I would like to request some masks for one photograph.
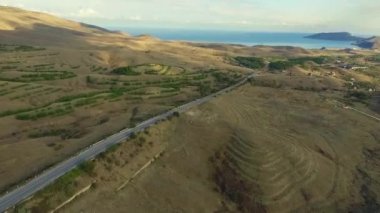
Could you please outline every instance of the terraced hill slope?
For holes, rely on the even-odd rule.
[[[63,208],[62,212],[90,211],[95,212],[123,212],[128,211],[143,212],[289,212],[376,212],[380,207],[380,191],[378,167],[379,133],[379,122],[351,110],[343,108],[339,101],[341,93],[321,92],[317,93],[309,90],[295,90],[285,86],[278,87],[256,82],[251,85],[246,85],[205,105],[158,125],[147,132],[139,135],[135,139],[94,161],[94,168],[90,175],[84,175],[71,181],[79,183],[96,183],[93,189]],[[43,200],[38,197],[20,206],[19,209],[45,209],[54,208],[56,201],[63,193],[42,192]],[[290,78],[293,86],[299,84],[299,78]],[[145,168],[137,176],[132,175],[141,168]],[[139,151],[131,155],[127,154],[134,150],[133,145]],[[144,165],[154,159],[148,167]]]

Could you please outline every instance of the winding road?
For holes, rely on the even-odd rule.
[[[0,212],[3,212],[20,202],[28,198],[40,190],[52,183],[60,177],[78,166],[84,162],[92,159],[112,146],[119,143],[123,142],[127,139],[134,133],[140,132],[162,120],[164,120],[171,116],[176,112],[181,113],[209,101],[217,96],[232,90],[246,83],[248,79],[252,78],[255,74],[251,74],[240,81],[236,84],[208,96],[201,98],[180,106],[164,113],[149,119],[130,129],[125,129],[88,147],[74,156],[58,164],[37,176],[26,183],[0,197]]]

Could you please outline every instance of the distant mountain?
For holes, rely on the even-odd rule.
[[[358,46],[362,48],[373,49],[380,49],[380,37],[374,37],[376,36],[366,39],[363,39],[355,42],[354,45]]]
[[[357,41],[365,39],[363,38],[354,36],[351,34],[347,32],[331,32],[329,33],[320,33],[307,36],[305,38],[322,40],[326,40],[341,41]]]

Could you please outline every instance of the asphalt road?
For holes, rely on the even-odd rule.
[[[2,212],[33,195],[35,193],[52,183],[59,178],[84,162],[92,159],[112,146],[122,142],[129,138],[134,133],[140,132],[162,120],[164,120],[171,116],[176,112],[185,112],[191,108],[202,104],[224,93],[232,90],[244,84],[249,78],[253,77],[253,73],[236,84],[211,95],[193,101],[173,109],[169,111],[149,119],[130,129],[126,129],[92,145],[83,151],[60,163],[32,179],[25,184],[20,186],[12,191],[9,192],[0,198],[0,212]]]

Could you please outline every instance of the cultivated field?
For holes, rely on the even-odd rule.
[[[3,45],[0,54],[0,100],[2,107],[0,114],[1,125],[0,130],[1,145],[0,151],[1,177],[0,188],[2,189],[34,173],[64,157],[121,129],[133,126],[147,118],[174,107],[223,88],[239,80],[245,74],[238,71],[234,72],[224,72],[216,69],[196,70],[191,67],[182,67],[160,64],[142,64],[116,67],[118,68],[96,66],[90,63],[71,61],[66,63],[61,52],[38,47],[11,45]]]

